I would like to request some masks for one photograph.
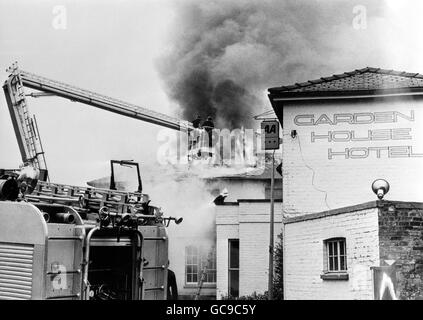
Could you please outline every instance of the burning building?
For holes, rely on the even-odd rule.
[[[366,68],[287,86],[269,88],[269,98],[283,128],[283,146],[282,167],[283,179],[284,287],[286,299],[362,299],[385,298],[415,299],[422,296],[423,236],[421,183],[423,179],[423,132],[421,123],[423,118],[423,74],[402,72],[367,67]],[[382,178],[389,182],[390,190],[385,200],[376,201],[371,188],[373,180]]]
[[[267,268],[263,265],[268,258],[267,251],[269,239],[268,235],[270,202],[270,178],[271,166],[267,165],[265,169],[251,170],[247,173],[217,174],[213,171],[213,176],[207,176],[200,178],[186,177],[173,186],[172,182],[168,188],[169,194],[180,196],[180,206],[170,205],[174,211],[184,217],[184,224],[178,229],[170,226],[169,234],[173,239],[169,241],[170,263],[170,268],[175,272],[181,299],[219,299],[223,296],[235,296],[248,295],[254,292],[262,293],[266,290],[267,280]],[[281,177],[276,173],[275,193],[277,212],[281,210],[282,184]],[[280,232],[280,218],[275,229],[275,236]],[[253,264],[249,258],[254,255],[256,259]],[[221,201],[212,201],[220,197]],[[258,237],[258,230],[263,230]]]

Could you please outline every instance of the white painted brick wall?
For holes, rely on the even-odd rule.
[[[269,234],[270,228],[269,224],[270,214],[270,202],[264,203],[249,203],[241,202],[239,207],[240,221],[239,227],[240,243],[240,295],[251,295],[253,292],[262,293],[267,290],[268,284],[269,238]],[[275,245],[278,240],[277,236],[281,231],[281,203],[275,203],[275,214],[274,237]]]
[[[391,189],[385,199],[404,201],[422,201],[420,184],[423,179],[423,157],[387,158],[387,151],[382,151],[381,158],[377,159],[375,151],[365,159],[347,159],[338,157],[328,160],[328,148],[341,152],[346,148],[400,146],[413,146],[413,153],[423,154],[423,110],[421,101],[399,101],[385,100],[369,102],[340,102],[323,104],[305,104],[285,105],[283,117],[283,189],[284,213],[289,214],[306,214],[353,205],[377,199],[371,190],[371,183],[378,178],[384,178],[390,183]],[[313,116],[316,121],[323,113],[332,119],[334,114],[348,113],[397,111],[410,116],[410,110],[414,110],[415,121],[409,121],[401,118],[395,123],[382,123],[360,124],[338,123],[337,125],[323,124],[312,126],[299,126],[294,123],[295,116],[308,114]],[[311,132],[320,135],[326,134],[330,131],[354,131],[357,137],[367,136],[368,130],[410,128],[411,139],[366,141],[330,142],[321,139],[311,142]],[[294,128],[297,132],[297,138],[291,138],[291,132]],[[327,194],[327,205],[325,200]]]
[[[373,288],[372,275],[370,267],[379,265],[378,209],[373,208],[355,212],[339,214],[322,218],[286,224],[284,239],[284,273],[285,299],[373,299]],[[324,240],[332,237],[346,237],[347,262],[349,277],[348,281],[337,280],[333,281],[320,279],[324,266]]]
[[[217,298],[228,294],[228,239],[239,239],[240,243],[240,295],[251,295],[253,292],[262,293],[267,290],[268,276],[268,261],[270,202],[245,202],[241,201],[239,205],[229,206],[216,206],[217,253]],[[275,204],[275,222],[274,233],[275,245],[278,240],[277,236],[281,231],[281,214],[282,203],[279,202]]]
[[[228,239],[239,239],[238,225],[228,225],[218,225],[216,229],[217,229],[217,238],[216,245],[217,271],[216,296],[218,300],[223,296],[228,295]]]

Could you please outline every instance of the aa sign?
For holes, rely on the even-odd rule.
[[[262,146],[264,146],[264,150],[272,150],[279,149],[280,142],[279,139],[279,122],[275,120],[266,120],[261,123],[262,141]]]

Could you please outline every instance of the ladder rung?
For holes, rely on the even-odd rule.
[[[73,298],[78,297],[80,296],[79,292],[78,294],[68,295],[58,296],[54,296],[46,297],[46,299],[62,299]]]
[[[68,237],[48,237],[48,240],[81,240],[82,242],[83,238],[84,237],[79,236],[72,236]]]
[[[49,271],[45,273],[48,275],[53,275],[66,274],[81,273],[81,270],[79,269],[75,270],[70,270],[57,272]]]
[[[166,237],[145,237],[144,240],[161,240],[163,241],[167,239]]]

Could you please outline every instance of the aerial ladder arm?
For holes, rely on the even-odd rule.
[[[43,173],[45,170],[45,179],[47,176],[47,167],[41,142],[39,135],[35,117],[30,115],[27,105],[26,96],[30,96],[34,97],[48,95],[53,95],[85,104],[125,116],[155,124],[164,127],[188,133],[193,129],[192,123],[151,110],[117,99],[100,94],[71,85],[44,77],[19,69],[16,63],[7,69],[10,74],[3,87],[22,158],[24,164],[30,164],[38,169]],[[25,94],[24,87],[30,88],[42,92],[38,93]]]
[[[14,71],[6,81],[3,87],[8,107],[21,155],[24,165],[31,165],[40,170],[40,179],[47,180],[47,167],[37,125],[35,116],[31,116],[28,109],[23,86],[22,80]]]
[[[53,80],[22,70],[18,69],[18,73],[21,79],[23,86],[37,90],[53,94],[74,101],[89,105],[112,112],[172,129],[183,131],[189,131],[194,128],[190,122],[179,119],[142,107],[117,99],[113,98],[87,90],[83,89],[61,82]]]

